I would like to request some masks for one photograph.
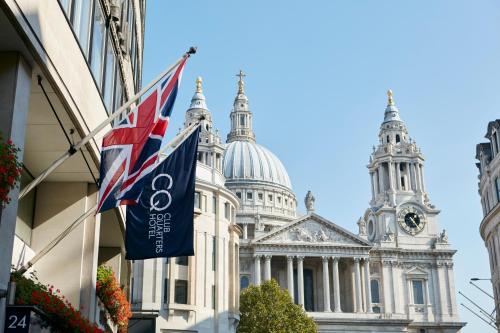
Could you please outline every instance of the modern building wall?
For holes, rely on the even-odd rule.
[[[5,0],[0,3],[0,97],[2,104],[0,111],[0,131],[5,139],[12,137],[16,145],[21,148],[20,157],[24,165],[21,189],[70,148],[64,132],[75,142],[93,129],[140,89],[141,83],[145,6],[145,0],[63,0],[57,1]],[[11,191],[12,203],[1,211],[0,254],[0,289],[5,289],[8,280],[11,264],[18,268],[39,252],[72,222],[95,203],[97,196],[94,178],[98,177],[101,137],[112,127],[108,126],[82,149],[83,153],[77,153],[59,167],[36,188],[21,200],[17,200],[18,190]],[[94,321],[96,304],[95,293],[96,268],[100,264],[108,264],[114,269],[123,286],[128,289],[130,267],[123,258],[124,228],[123,214],[119,209],[101,215],[89,217],[59,243],[33,267],[41,282],[54,285],[78,308],[90,319]],[[3,328],[4,299],[0,299],[0,332]]]
[[[496,119],[488,124],[486,136],[488,142],[478,144],[476,148],[476,158],[479,162],[475,164],[479,170],[479,175],[478,192],[480,196],[483,213],[483,219],[480,225],[480,234],[484,241],[489,254],[491,275],[491,281],[494,293],[497,327],[500,320],[500,315],[498,309],[500,305],[500,222],[500,123],[500,119]]]

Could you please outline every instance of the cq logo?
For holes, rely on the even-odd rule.
[[[150,211],[153,210],[158,211],[162,211],[166,209],[171,205],[172,201],[172,197],[169,191],[173,185],[173,181],[172,177],[168,174],[158,174],[152,181],[152,189],[156,192],[151,196],[150,201],[151,206]],[[156,181],[161,178],[164,177],[168,179],[168,184],[164,189],[158,190],[156,186]]]

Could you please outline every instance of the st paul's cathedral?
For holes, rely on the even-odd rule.
[[[358,229],[357,234],[345,229],[315,212],[313,193],[308,192],[304,200],[307,213],[301,217],[297,213],[298,201],[285,167],[275,155],[257,142],[253,130],[254,120],[244,88],[243,73],[240,72],[237,92],[230,116],[231,129],[224,144],[215,130],[199,78],[195,94],[186,113],[185,128],[203,115],[199,146],[195,216],[195,256],[186,260],[156,261],[152,271],[140,267],[136,281],[135,310],[139,311],[147,295],[141,294],[148,284],[156,284],[159,315],[156,326],[156,332],[185,332],[235,332],[238,320],[239,290],[273,278],[288,292],[296,304],[300,304],[315,321],[319,332],[388,332],[443,333],[458,332],[465,324],[458,319],[452,257],[456,251],[451,248],[445,230],[439,229],[438,218],[440,211],[431,201],[425,185],[423,153],[412,139],[389,90],[377,144],[369,158],[367,184],[372,189],[368,207],[357,222],[353,221],[352,229]],[[165,281],[162,288],[162,273]]]

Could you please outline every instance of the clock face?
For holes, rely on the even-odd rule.
[[[424,216],[420,211],[413,207],[405,207],[400,211],[398,220],[400,225],[403,230],[409,234],[414,235],[422,231],[425,225],[425,220]]]

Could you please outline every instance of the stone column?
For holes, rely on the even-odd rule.
[[[324,307],[324,311],[327,312],[331,312],[330,305],[330,295],[329,280],[328,263],[328,259],[330,259],[326,256],[322,256],[323,270],[323,289]]]
[[[378,179],[377,170],[374,170],[372,174],[372,180],[374,188],[375,196],[379,193]]]
[[[304,290],[303,269],[303,263],[304,257],[302,256],[298,256],[297,259],[297,274],[298,294],[298,304],[304,307]]]
[[[441,321],[446,321],[448,312],[447,309],[447,302],[446,297],[447,283],[445,275],[445,271],[446,267],[444,262],[438,262],[437,265],[438,288],[439,309],[440,317]]]
[[[400,164],[398,161],[396,164],[396,185],[397,190],[401,190],[401,179],[400,168]]]
[[[370,172],[371,187],[372,199],[373,201],[375,198],[375,190],[374,185],[375,187],[374,180],[374,176],[373,172]]]
[[[413,165],[415,165],[415,169],[416,177],[415,175],[416,181],[416,187],[417,191],[421,191],[421,185],[420,178],[421,180],[420,174],[420,170],[418,162],[417,162]]]
[[[248,223],[244,223],[243,226],[243,239],[246,239],[244,240],[248,239]]]
[[[293,302],[294,300],[294,291],[293,272],[293,256],[287,256],[287,286],[289,294],[292,300]]]
[[[457,312],[457,310],[455,287],[454,279],[453,264],[454,263],[450,262],[446,264],[447,272],[448,284],[448,288],[450,291],[450,299],[451,303],[450,306],[451,310],[450,315],[455,316]]]
[[[425,183],[424,168],[423,164],[420,164],[420,172],[421,176],[422,190],[423,191],[425,192],[426,188],[425,190]]]
[[[369,313],[373,312],[372,311],[371,294],[371,286],[370,281],[371,283],[370,275],[369,258],[365,258],[363,262],[364,273],[365,283],[365,295],[366,299],[365,301],[366,307],[365,311]]]
[[[271,255],[266,255],[265,258],[265,266],[264,277],[265,281],[269,281],[271,278]]]
[[[0,55],[0,132],[5,140],[12,139],[13,143],[21,150],[18,154],[18,160],[22,163],[27,118],[31,88],[31,69],[22,57],[20,53],[12,52],[2,52]],[[0,244],[2,244],[2,249],[0,252],[0,290],[7,291],[9,281],[18,205],[19,187],[15,186],[9,194],[11,202],[3,208],[0,206]],[[5,317],[5,298],[0,298],[0,331],[3,331]]]
[[[355,283],[355,289],[356,307],[355,312],[359,313],[362,312],[362,306],[361,287],[360,266],[360,258],[354,258],[354,263]]]
[[[332,275],[333,279],[334,297],[334,312],[342,312],[340,302],[340,296],[339,277],[338,264],[339,258],[333,257],[333,264]]]
[[[256,286],[260,285],[261,282],[260,255],[254,255],[254,283]]]
[[[379,192],[382,193],[385,191],[384,179],[383,178],[383,168],[381,163],[378,168],[378,172],[379,188]]]
[[[392,190],[394,190],[395,186],[394,185],[394,180],[393,169],[394,163],[392,162],[388,162],[388,166],[389,182],[389,188]]]

